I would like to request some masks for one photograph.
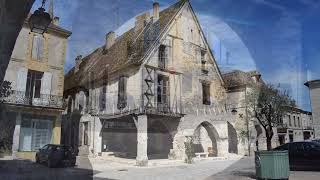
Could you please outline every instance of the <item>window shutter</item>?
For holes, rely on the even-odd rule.
[[[20,68],[18,71],[16,83],[16,90],[19,91],[25,92],[26,90],[27,76],[28,70],[25,68]]]
[[[38,37],[38,49],[37,60],[41,60],[43,55],[44,43],[43,37],[39,36]]]
[[[41,84],[42,84],[41,87],[41,94],[48,95],[52,94],[51,93],[51,86],[52,78],[52,74],[48,72],[44,72]]]

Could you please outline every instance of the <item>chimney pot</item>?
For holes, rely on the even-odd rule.
[[[53,20],[53,24],[57,26],[59,26],[59,22],[60,18],[58,17],[54,17]]]
[[[158,2],[154,2],[153,5],[153,20],[155,21],[159,19],[159,3]]]
[[[78,55],[75,60],[75,72],[77,72],[79,70],[81,62],[82,62],[82,55]]]
[[[116,37],[115,32],[111,31],[112,32],[107,33],[106,38],[106,49],[109,49],[115,42]]]

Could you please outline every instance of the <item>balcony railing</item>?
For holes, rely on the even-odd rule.
[[[52,95],[44,94],[40,94],[40,96],[39,98],[35,98],[24,95],[27,94],[23,91],[11,91],[10,95],[7,97],[1,99],[4,100],[5,103],[12,104],[25,105],[43,107],[62,108],[63,104],[63,97],[61,96]]]

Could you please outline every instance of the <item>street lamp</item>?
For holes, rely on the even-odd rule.
[[[236,115],[237,114],[237,110],[236,109],[232,109],[231,113],[233,114],[231,115]]]
[[[41,7],[33,13],[29,19],[29,24],[31,31],[31,32],[35,32],[41,34],[45,33],[52,20],[49,13],[45,12],[44,6],[46,1],[47,0],[43,0],[42,3]]]

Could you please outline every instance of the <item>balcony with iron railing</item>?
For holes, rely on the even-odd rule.
[[[52,95],[44,94],[40,94],[40,96],[36,98],[28,96],[26,96],[26,92],[22,91],[13,91],[15,90],[11,91],[9,96],[4,98],[0,98],[5,102],[3,103],[10,104],[23,105],[39,107],[61,108],[63,107],[63,97],[61,96]]]

